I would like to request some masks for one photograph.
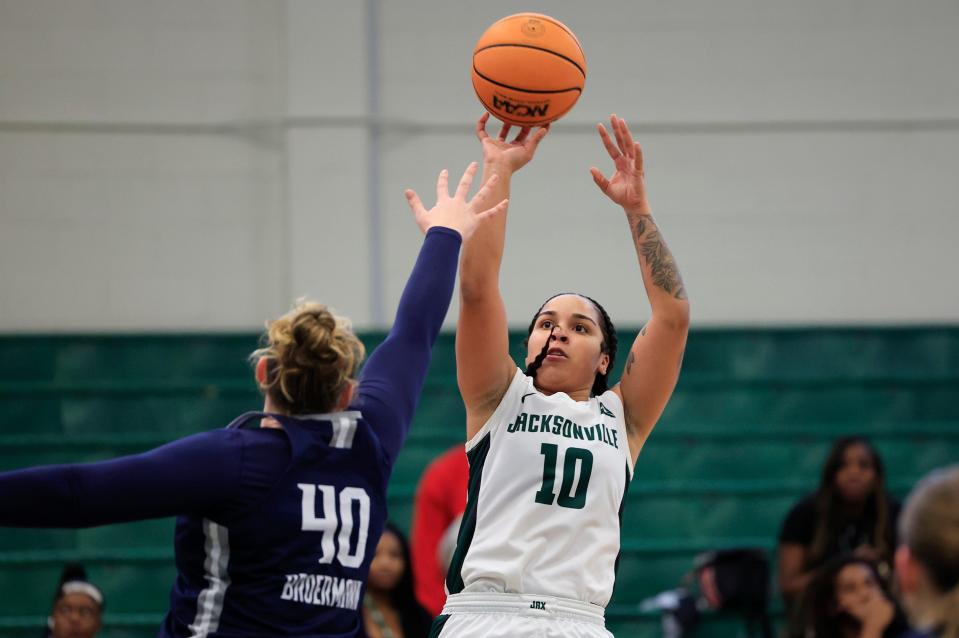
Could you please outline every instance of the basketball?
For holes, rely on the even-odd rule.
[[[566,114],[574,105],[582,93],[586,76],[585,56],[578,40],[571,30],[561,22],[549,16],[536,13],[521,13],[502,18],[489,27],[478,41],[473,53],[472,82],[479,100],[492,115],[506,123],[521,126],[542,125],[556,120]]]

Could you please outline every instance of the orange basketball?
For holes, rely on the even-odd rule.
[[[509,124],[524,126],[542,125],[555,120],[567,113],[577,101],[584,87],[586,74],[585,56],[577,38],[567,26],[552,17],[536,13],[521,13],[502,18],[489,27],[478,41],[473,53],[472,82],[477,95],[487,110],[497,118]]]

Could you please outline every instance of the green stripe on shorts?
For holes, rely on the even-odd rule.
[[[434,620],[428,638],[439,638],[446,623],[449,619],[451,615],[446,615],[440,614]]]

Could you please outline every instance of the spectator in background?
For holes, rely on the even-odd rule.
[[[793,638],[902,638],[910,631],[905,616],[898,607],[878,574],[875,564],[867,559],[851,556],[847,556],[834,559],[819,569],[803,594],[800,611],[792,633]]]
[[[410,566],[409,547],[401,531],[391,523],[387,522],[371,564],[363,608],[364,627],[368,638],[428,638],[432,619],[432,615],[417,602],[414,590],[414,579]]]
[[[818,490],[798,502],[787,515],[779,535],[779,584],[788,608],[792,608],[818,568],[834,557],[851,553],[875,562],[883,579],[889,578],[892,556],[896,544],[895,527],[900,506],[886,492],[884,468],[881,459],[870,443],[863,437],[844,437],[835,442],[824,465]]]
[[[929,474],[919,483],[908,497],[899,528],[902,543],[895,555],[896,575],[905,606],[913,623],[929,633],[925,635],[931,638],[959,638],[959,464]]]
[[[43,636],[55,638],[94,638],[102,625],[102,615],[104,600],[101,590],[88,581],[84,568],[80,564],[71,563],[64,567],[54,598],[51,614],[48,618],[48,630]]]
[[[451,448],[431,463],[422,476],[417,488],[412,525],[412,555],[417,599],[434,617],[441,612],[446,600],[445,579],[451,554],[448,550],[450,543],[455,547],[456,531],[466,506],[469,468],[464,446],[460,444]]]

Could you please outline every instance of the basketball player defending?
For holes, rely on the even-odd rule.
[[[257,380],[265,396],[263,411],[241,415],[227,428],[194,435],[145,453],[97,463],[34,468],[0,474],[0,526],[79,527],[177,515],[175,550],[177,574],[170,596],[170,609],[157,633],[160,638],[272,638],[279,636],[311,638],[346,638],[363,634],[360,608],[373,554],[386,520],[386,490],[390,472],[406,436],[429,364],[432,347],[450,303],[461,242],[479,225],[505,210],[505,202],[481,214],[466,197],[476,164],[465,173],[453,198],[448,195],[446,170],[437,183],[437,205],[428,212],[411,190],[406,193],[425,240],[403,293],[390,334],[371,355],[358,381],[355,377],[364,348],[347,323],[320,304],[303,304],[270,324],[264,347],[254,353]]]
[[[621,382],[609,389],[607,379],[616,354],[616,332],[604,308],[584,295],[564,292],[548,299],[536,313],[529,328],[525,371],[517,368],[508,353],[507,318],[498,283],[507,222],[501,217],[479,229],[464,247],[461,262],[461,302],[456,341],[458,383],[467,411],[467,452],[470,464],[468,503],[447,577],[448,601],[432,630],[435,637],[608,637],[603,613],[612,593],[619,550],[621,514],[636,458],[668,401],[677,380],[688,332],[689,304],[677,266],[651,214],[645,191],[642,153],[622,118],[610,117],[615,143],[601,124],[598,133],[617,169],[609,180],[596,168],[590,169],[598,187],[625,212],[653,314],[631,347]],[[484,178],[499,177],[489,194],[490,201],[501,201],[509,192],[511,174],[529,162],[547,131],[523,129],[511,143],[505,125],[496,139],[485,133],[486,115],[476,125],[484,151]]]

